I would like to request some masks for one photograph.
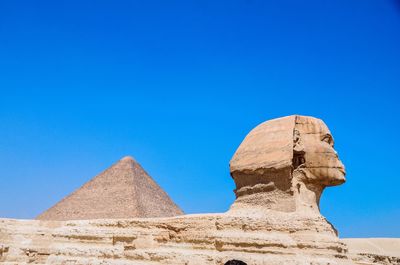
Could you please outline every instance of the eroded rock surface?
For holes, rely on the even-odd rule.
[[[96,220],[80,221],[40,221],[0,220],[0,236],[4,251],[1,261],[16,264],[36,263],[53,264],[189,264],[222,264],[231,259],[241,260],[249,264],[300,264],[309,260],[316,264],[350,264],[346,254],[346,245],[337,240],[332,240],[334,236],[329,225],[310,228],[313,223],[324,223],[323,219],[294,219],[287,216],[283,217],[262,215],[245,217],[226,214],[218,215],[194,215],[163,219]]]
[[[261,207],[278,211],[293,212],[303,215],[320,215],[319,208],[319,199],[325,187],[338,185],[344,182],[345,169],[333,147],[333,137],[324,122],[316,118],[295,115],[265,122],[253,129],[245,138],[234,155],[230,163],[231,174],[236,184],[236,192],[237,199],[231,209]]]

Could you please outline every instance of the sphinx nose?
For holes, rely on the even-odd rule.
[[[337,152],[338,151],[334,150],[333,151],[337,159],[339,157]]]

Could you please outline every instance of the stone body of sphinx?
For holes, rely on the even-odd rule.
[[[0,261],[18,264],[26,263],[59,264],[170,264],[177,265],[218,264],[222,265],[231,263],[259,265],[286,264],[353,264],[352,260],[348,258],[346,245],[338,239],[336,229],[319,213],[319,200],[325,187],[338,185],[344,182],[345,170],[333,147],[333,139],[326,125],[317,118],[294,115],[265,122],[253,129],[245,138],[234,155],[230,163],[231,174],[236,185],[236,199],[228,212],[219,214],[200,214],[163,218],[143,218],[115,220],[45,221],[24,221],[4,219],[0,221]]]

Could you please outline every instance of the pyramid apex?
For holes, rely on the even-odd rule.
[[[126,156],[121,159],[120,160],[120,161],[135,162],[136,164],[136,160],[131,156]]]

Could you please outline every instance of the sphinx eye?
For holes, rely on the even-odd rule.
[[[323,136],[321,140],[327,143],[332,146],[333,146],[333,139],[331,135],[329,134],[327,134]]]

